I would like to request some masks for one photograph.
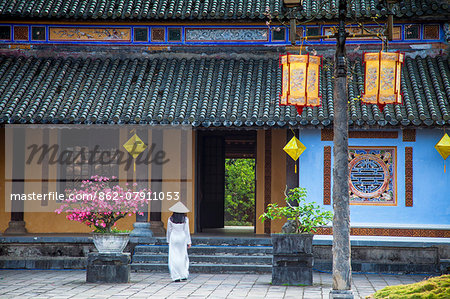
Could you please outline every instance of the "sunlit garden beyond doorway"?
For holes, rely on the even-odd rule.
[[[255,225],[255,159],[234,159],[225,159],[225,228],[253,232]]]

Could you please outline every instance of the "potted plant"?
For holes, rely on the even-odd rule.
[[[289,190],[285,196],[286,206],[280,206],[276,203],[267,205],[267,211],[259,217],[262,221],[286,218],[287,222],[283,226],[281,234],[272,234],[273,253],[272,284],[277,285],[312,285],[313,248],[312,247],[313,234],[318,227],[325,225],[332,220],[332,213],[321,209],[315,202],[306,202],[307,192],[305,188],[298,187]]]
[[[66,197],[55,212],[59,214],[66,213],[68,220],[79,222],[94,228],[92,235],[94,244],[99,253],[122,253],[129,240],[129,233],[120,231],[115,226],[117,221],[127,216],[131,216],[136,213],[142,215],[141,211],[146,205],[145,199],[149,198],[148,191],[144,189],[136,191],[128,188],[128,183],[125,189],[118,185],[115,177],[110,178],[99,176],[93,176],[89,179],[83,181],[79,189],[66,190]],[[133,183],[133,188],[137,185]]]

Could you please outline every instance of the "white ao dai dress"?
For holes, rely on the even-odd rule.
[[[169,255],[168,262],[170,274],[173,281],[180,279],[187,279],[189,274],[189,260],[187,250],[187,245],[191,243],[189,228],[189,221],[186,216],[184,223],[173,223],[169,217],[167,227],[167,241],[169,244]]]

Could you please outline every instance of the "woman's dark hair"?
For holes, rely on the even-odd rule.
[[[177,223],[178,224],[183,223],[185,222],[186,214],[184,213],[178,213],[174,212],[170,218],[170,219],[173,223]]]

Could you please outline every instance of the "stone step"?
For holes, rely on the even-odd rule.
[[[272,265],[249,265],[227,264],[208,264],[201,263],[197,264],[190,264],[189,271],[192,273],[271,273],[272,269]],[[168,272],[168,268],[167,264],[149,263],[140,263],[138,264],[131,264],[131,270],[135,272],[149,272],[153,271],[158,272]]]
[[[221,245],[240,246],[272,246],[272,241],[270,237],[215,237],[217,236],[211,237],[207,237],[191,236],[192,245],[204,245],[217,246]],[[167,245],[166,237],[156,237],[151,244],[160,245]]]
[[[236,256],[232,255],[189,255],[190,264],[200,264],[204,263],[211,264],[229,264],[252,265],[272,265],[272,256],[244,256],[240,255]],[[168,255],[142,254],[134,254],[132,261],[133,264],[142,263],[161,263],[168,264]]]
[[[450,274],[450,259],[440,259],[439,266],[440,269],[439,269],[442,274]]]
[[[193,245],[188,251],[189,254],[202,255],[200,254],[209,255],[221,254],[240,255],[272,255],[272,246],[220,246],[198,245]],[[134,250],[134,254],[148,253],[151,254],[168,254],[168,245],[137,245]]]
[[[87,257],[48,257],[44,256],[36,257],[14,257],[4,256],[0,258],[0,269],[43,269],[47,270],[58,269],[85,269],[87,262]]]

